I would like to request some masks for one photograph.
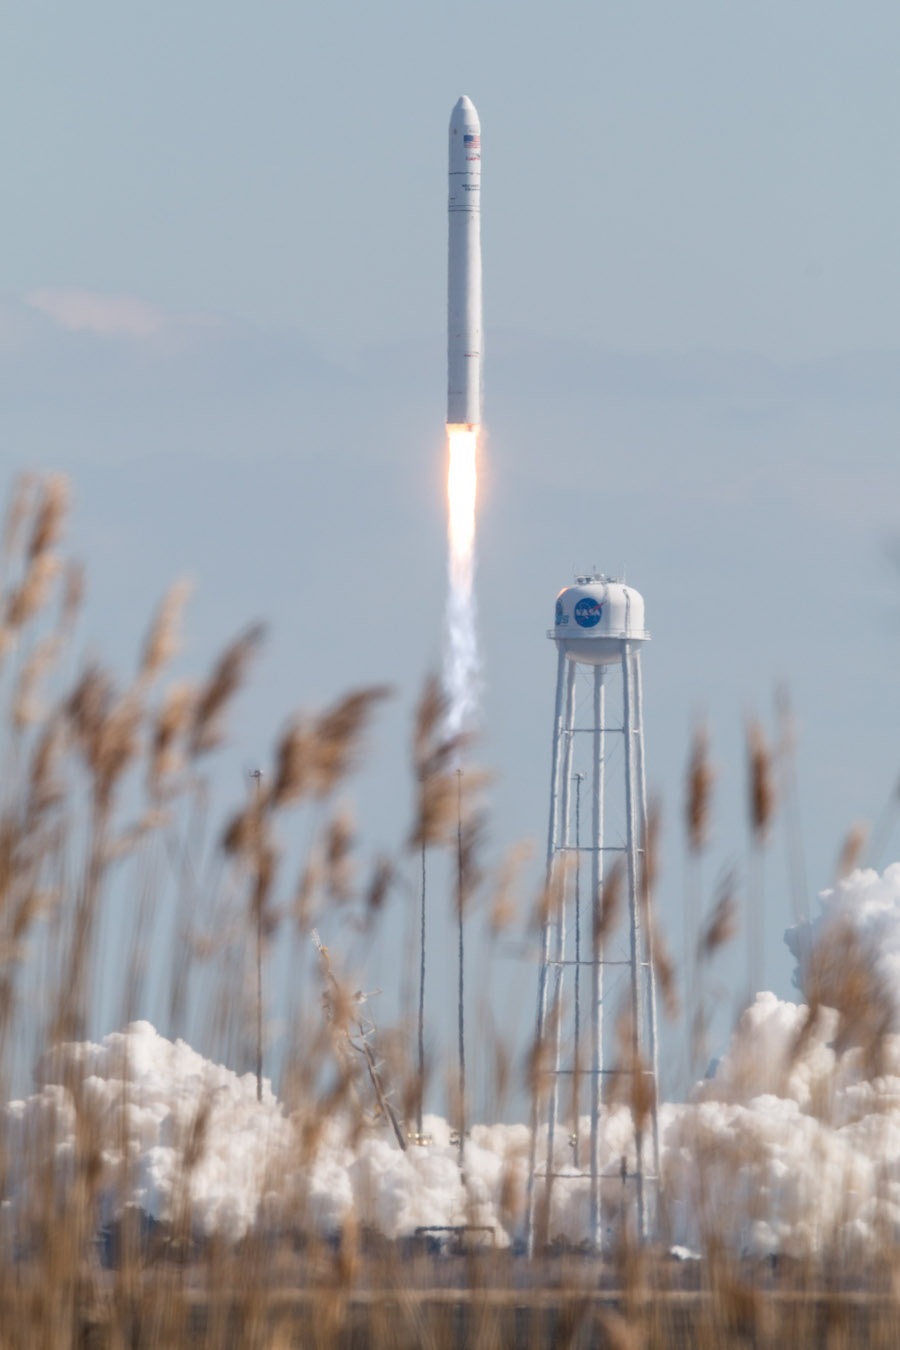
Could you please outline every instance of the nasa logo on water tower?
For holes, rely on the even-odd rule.
[[[574,611],[575,622],[582,628],[594,627],[600,621],[602,614],[602,605],[591,597],[584,597],[575,604]]]

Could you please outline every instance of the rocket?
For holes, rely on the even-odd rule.
[[[481,419],[482,310],[482,279],[480,225],[481,142],[479,115],[469,98],[462,95],[452,111],[449,130],[448,363],[448,393],[447,426],[478,427]]]

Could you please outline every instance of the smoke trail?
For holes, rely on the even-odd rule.
[[[479,663],[475,622],[476,616],[474,589],[475,554],[475,512],[477,489],[477,428],[450,426],[448,430],[449,465],[448,476],[448,496],[449,590],[448,595],[445,663],[445,685],[448,701],[447,732],[457,736],[470,725],[477,703],[477,679]]]

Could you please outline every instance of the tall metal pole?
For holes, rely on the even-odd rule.
[[[632,682],[631,644],[626,641],[623,645],[621,663],[622,670],[625,747],[626,844],[629,899],[632,1021],[632,1075],[644,1072],[641,1053],[643,1043],[640,965],[642,956],[641,921],[638,891],[638,872],[636,814],[634,692]],[[646,1233],[646,1221],[643,1179],[643,1125],[633,1105],[635,1133],[638,1239],[643,1243]],[[632,1096],[641,1100],[636,1092]]]
[[[603,1061],[602,1028],[603,950],[600,937],[600,912],[603,878],[605,743],[605,701],[604,666],[596,665],[593,669],[592,801],[591,910],[591,1078],[590,1085],[591,1097],[590,1218],[591,1240],[595,1250],[600,1250],[602,1241],[599,1187],[599,1125]]]

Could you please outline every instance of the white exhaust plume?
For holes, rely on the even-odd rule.
[[[79,1099],[102,1132],[104,1219],[129,1202],[165,1220],[178,1213],[184,1184],[189,1185],[195,1231],[237,1239],[255,1224],[298,1223],[326,1234],[337,1231],[349,1215],[395,1239],[420,1227],[473,1223],[493,1226],[498,1243],[508,1245],[523,1229],[530,1132],[525,1125],[474,1125],[467,1138],[465,1177],[459,1172],[457,1147],[445,1120],[426,1115],[422,1130],[431,1142],[401,1150],[383,1125],[358,1138],[350,1121],[330,1119],[312,1161],[300,1143],[301,1130],[265,1085],[262,1103],[256,1100],[256,1080],[205,1060],[182,1042],[169,1043],[144,1021],[97,1044],[67,1044],[46,1057],[38,1072],[45,1085],[25,1101],[11,1102],[0,1113],[0,1132],[9,1169],[0,1227],[11,1238],[34,1187],[43,1186],[51,1150],[63,1185],[76,1157],[76,1117],[71,1085],[80,1081]],[[665,1210],[671,1243],[683,1250],[701,1250],[706,1240],[720,1238],[737,1252],[802,1256],[827,1251],[873,1252],[900,1223],[900,1035],[890,1030],[883,1038],[878,1077],[867,1072],[865,1049],[839,1033],[839,1013],[826,1007],[808,1028],[806,1007],[760,993],[744,1014],[714,1075],[696,1086],[687,1102],[663,1104],[660,1113]],[[879,989],[889,991],[900,1008],[900,863],[883,873],[856,872],[824,897],[815,937],[837,920],[865,950],[872,941]],[[570,1141],[558,1131],[550,1234],[581,1243],[589,1230],[588,1181],[574,1174]],[[622,1205],[621,1158],[633,1169],[633,1126],[626,1106],[604,1111],[599,1144],[606,1229],[616,1222]],[[206,1122],[199,1158],[186,1177],[180,1150],[202,1106]],[[589,1146],[589,1118],[578,1125],[582,1157]],[[132,1166],[121,1166],[124,1140]]]
[[[445,678],[448,706],[447,731],[450,736],[458,735],[468,727],[477,704],[478,659],[474,584],[475,566],[475,516],[477,493],[477,429],[450,427],[448,431],[449,462],[448,475],[448,541],[449,551]]]

